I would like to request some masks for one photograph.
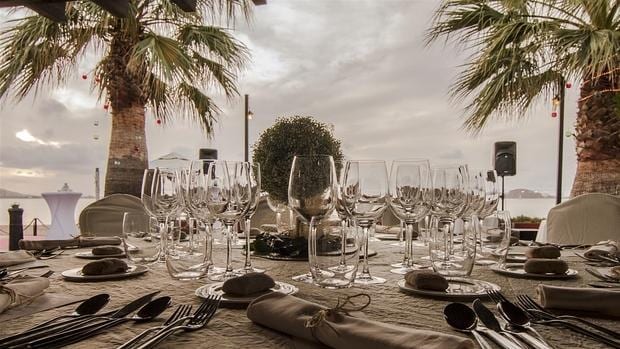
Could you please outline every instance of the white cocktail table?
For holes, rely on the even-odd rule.
[[[80,234],[79,233],[75,221],[75,212],[76,204],[83,193],[71,192],[49,192],[40,194],[46,201],[50,210],[52,222],[49,230],[47,233],[47,240],[69,239]]]

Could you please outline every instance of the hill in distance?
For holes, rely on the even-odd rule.
[[[7,190],[5,189],[0,188],[0,198],[38,198],[41,196],[34,195],[24,194]]]
[[[541,198],[539,199],[548,198],[554,198],[554,196],[539,192],[530,190],[529,189],[517,188],[519,189],[515,189],[511,190],[505,194],[505,198],[512,199],[536,199]]]

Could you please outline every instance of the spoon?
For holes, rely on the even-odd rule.
[[[81,316],[86,315],[91,315],[96,313],[104,307],[109,302],[110,296],[107,294],[98,294],[84,301],[70,314],[57,317],[44,322],[36,326],[31,329],[36,329],[44,326],[52,322],[65,318],[72,318]]]
[[[115,319],[115,318],[110,319],[102,323],[98,323],[66,331],[59,334],[43,338],[34,342],[29,343],[29,348],[38,348],[59,347],[78,342],[91,337],[106,329],[128,321],[145,322],[155,318],[169,307],[171,298],[167,296],[164,296],[151,301],[142,307],[134,316]]]
[[[482,349],[491,349],[493,348],[489,342],[477,331],[477,317],[473,310],[466,305],[459,303],[449,303],[444,309],[444,317],[447,323],[456,330],[472,334]]]
[[[527,330],[532,332],[545,346],[550,346],[538,332],[532,327],[528,316],[525,311],[518,307],[512,303],[507,301],[501,301],[497,303],[497,308],[499,312],[510,324],[519,328],[523,328]]]

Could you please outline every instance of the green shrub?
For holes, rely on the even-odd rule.
[[[542,220],[542,218],[525,216],[526,215],[518,215],[520,216],[513,217],[511,220],[512,223],[540,223]]]
[[[274,125],[264,131],[257,142],[253,146],[253,161],[260,164],[261,170],[262,189],[280,201],[288,202],[288,182],[292,162],[295,155],[332,155],[335,161],[342,161],[343,157],[340,140],[335,139],[327,124],[318,121],[308,116],[279,117]]]

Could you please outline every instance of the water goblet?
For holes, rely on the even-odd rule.
[[[450,277],[467,277],[471,274],[474,265],[476,249],[476,238],[477,234],[476,227],[479,227],[478,218],[474,215],[470,220],[476,224],[469,225],[473,229],[464,229],[462,236],[462,243],[457,247],[451,250],[449,246],[452,240],[450,236],[451,232],[449,221],[441,220],[434,215],[431,219],[431,239],[429,242],[429,248],[431,263],[434,271],[442,275]]]
[[[405,274],[412,270],[424,267],[414,263],[413,250],[413,233],[415,225],[430,212],[433,199],[433,191],[430,173],[430,165],[428,160],[397,160],[393,162],[390,174],[389,191],[388,201],[389,205],[393,212],[405,225],[405,252],[402,265],[390,271],[393,273],[400,274]]]
[[[345,165],[344,174],[340,190],[349,215],[355,221],[355,225],[362,229],[362,241],[364,257],[362,273],[357,275],[354,282],[358,284],[374,284],[385,283],[386,279],[370,275],[368,263],[369,230],[375,222],[383,213],[387,207],[388,195],[388,179],[385,161],[380,160],[378,161],[370,160],[368,161],[347,161]]]
[[[334,234],[326,227],[319,232],[317,228],[322,219],[330,215],[335,208],[338,186],[333,158],[328,155],[309,155],[307,156],[294,156],[289,180],[288,195],[289,205],[302,220],[309,223],[308,249],[309,253],[309,264],[314,283],[322,287],[335,288],[348,287],[355,276],[357,269],[357,260],[342,271],[342,261],[341,256],[347,252],[342,249],[342,243],[340,234]]]
[[[236,270],[237,272],[242,273],[264,272],[264,269],[260,269],[252,266],[251,259],[250,241],[251,219],[257,209],[261,193],[261,175],[259,163],[251,164],[248,163],[251,188],[250,206],[245,214],[244,230],[245,240],[245,260],[243,269]]]
[[[216,161],[210,163],[207,178],[207,191],[206,195],[207,207],[211,214],[221,220],[226,228],[226,268],[224,273],[210,276],[210,279],[214,281],[223,281],[240,275],[234,272],[232,265],[232,236],[234,224],[242,218],[250,206],[251,190],[249,167],[249,163],[236,162]]]
[[[193,280],[198,279],[206,275],[210,264],[207,245],[208,240],[205,232],[198,229],[197,223],[195,219],[184,215],[174,220],[171,224],[170,235],[176,242],[168,248],[168,255],[166,258],[166,266],[168,271],[172,278],[180,280]]]

